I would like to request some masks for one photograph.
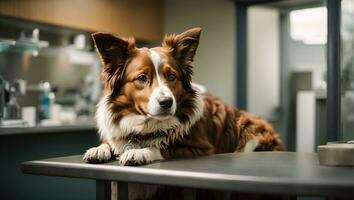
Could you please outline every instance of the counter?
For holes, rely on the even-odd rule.
[[[55,126],[16,127],[4,127],[0,128],[0,154],[2,158],[0,162],[0,177],[0,189],[1,199],[48,199],[48,197],[52,197],[51,199],[80,199],[85,200],[94,199],[95,193],[95,181],[48,177],[37,177],[30,175],[25,175],[20,172],[20,164],[25,161],[77,154],[82,154],[89,148],[95,146],[99,143],[99,139],[95,125],[86,123],[86,124]],[[84,189],[86,193],[76,193]]]
[[[95,124],[91,123],[89,124],[84,124],[70,125],[50,126],[44,126],[24,127],[0,127],[0,136],[5,135],[12,135],[17,134],[15,135],[28,134],[39,134],[48,133],[69,132],[93,131],[97,130]]]

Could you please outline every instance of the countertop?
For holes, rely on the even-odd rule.
[[[317,153],[273,152],[253,152],[251,153],[240,153],[222,154],[195,158],[164,161],[136,167],[132,166],[120,166],[116,160],[103,164],[89,164],[82,161],[83,155],[78,155],[26,162],[22,164],[22,172],[30,174],[84,178],[102,180],[107,180],[156,184],[180,186],[194,188],[204,188],[216,190],[252,192],[299,195],[342,196],[353,197],[354,185],[354,167],[329,167],[319,165]]]

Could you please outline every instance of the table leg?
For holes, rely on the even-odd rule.
[[[224,191],[221,197],[222,200],[231,200],[231,192],[228,192]]]
[[[118,196],[118,200],[128,200],[128,183],[124,182],[118,182],[117,185],[118,189],[117,190]]]
[[[196,200],[196,198],[197,194],[196,196],[197,190],[195,189],[186,188],[184,189],[183,190],[183,200]]]
[[[96,180],[96,200],[111,200],[111,181],[103,180]]]

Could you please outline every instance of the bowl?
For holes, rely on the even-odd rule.
[[[318,150],[319,161],[321,165],[332,166],[354,166],[354,145],[353,141],[345,142],[347,141],[339,141],[337,142],[330,142],[326,144],[328,145],[319,145],[317,150]]]

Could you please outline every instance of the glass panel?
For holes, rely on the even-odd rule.
[[[323,142],[324,134],[323,128],[325,125],[323,115],[325,108],[325,98],[322,94],[326,94],[326,84],[324,79],[326,68],[326,61],[327,15],[326,8],[322,6],[293,9],[283,15],[282,28],[282,52],[283,56],[282,61],[282,84],[284,84],[282,91],[283,103],[284,110],[283,114],[286,121],[285,131],[287,132],[289,149],[301,152],[311,152],[315,151],[316,145]]]
[[[354,8],[354,0],[342,0],[342,22],[341,26],[342,46],[341,86],[342,94],[342,102],[342,131],[341,140],[354,140]]]
[[[314,152],[318,144],[326,143],[325,131],[326,91],[326,60],[327,26],[327,10],[323,3],[314,5],[304,5],[282,9],[271,7],[253,6],[248,9],[248,13],[247,70],[247,110],[269,120],[281,135],[283,143],[287,150],[305,152]]]

